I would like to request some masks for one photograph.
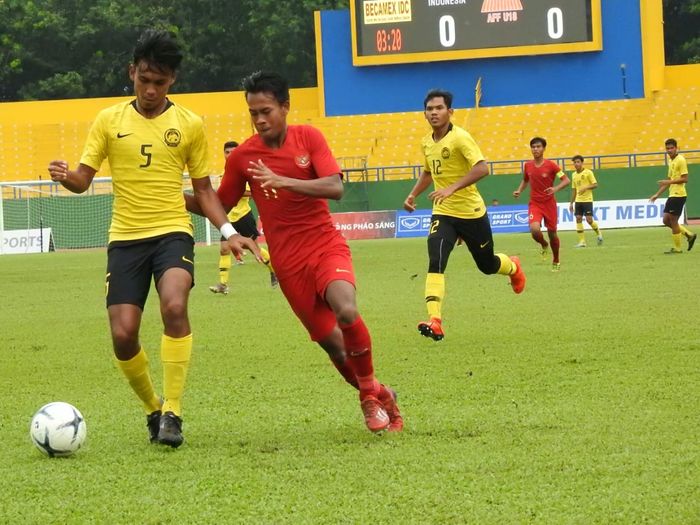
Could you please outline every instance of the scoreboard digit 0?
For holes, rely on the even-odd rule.
[[[352,35],[353,64],[357,66],[541,54],[597,51],[602,49],[601,9],[599,0],[350,0]]]

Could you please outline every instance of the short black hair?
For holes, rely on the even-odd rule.
[[[183,58],[182,52],[174,34],[164,30],[148,29],[142,33],[137,42],[133,56],[133,64],[137,65],[141,62],[146,62],[149,68],[155,69],[159,72],[165,72],[170,71],[174,73],[180,65]]]
[[[582,162],[584,161],[584,157],[580,155],[574,155],[571,160],[575,162],[576,160],[580,160]]]
[[[530,141],[530,144],[531,148],[534,144],[538,143],[542,144],[543,148],[546,148],[547,144],[547,142],[544,138],[535,136],[537,137],[533,137]]]
[[[235,141],[228,141],[224,143],[224,150],[238,147],[239,143]]]
[[[453,94],[448,91],[440,89],[431,89],[426,95],[424,99],[424,109],[427,109],[427,104],[431,99],[435,98],[442,97],[444,101],[447,108],[451,110],[453,99]]]
[[[677,143],[676,139],[670,138],[665,141],[665,146],[672,146],[677,148]]]
[[[278,103],[282,104],[290,100],[289,87],[287,80],[279,74],[273,72],[257,71],[243,79],[242,84],[245,95],[259,93],[269,93],[276,99]]]

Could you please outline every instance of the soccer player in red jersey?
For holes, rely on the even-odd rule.
[[[555,162],[544,158],[544,153],[547,143],[545,139],[540,137],[531,138],[530,144],[533,160],[525,163],[523,179],[518,187],[513,193],[514,198],[518,198],[526,186],[530,183],[530,200],[528,206],[530,231],[533,238],[541,247],[542,257],[546,257],[550,245],[552,252],[552,271],[560,271],[559,250],[560,242],[557,232],[558,215],[555,194],[570,184],[569,178]],[[541,224],[543,220],[549,237],[549,243],[545,240],[541,230]],[[558,184],[554,185],[557,175],[560,179]]]
[[[225,209],[231,209],[244,194],[247,182],[265,228],[265,235],[280,287],[294,312],[308,331],[312,340],[322,347],[345,380],[358,390],[366,424],[370,431],[399,431],[404,427],[394,391],[378,382],[374,374],[370,333],[358,311],[356,303],[355,277],[348,245],[333,223],[326,199],[341,199],[343,192],[342,173],[322,134],[309,125],[288,125],[286,120],[290,107],[288,82],[276,73],[257,72],[244,79],[243,85],[251,119],[257,133],[231,152],[226,162],[225,173],[217,193]],[[188,199],[192,212],[199,212],[195,201]]]

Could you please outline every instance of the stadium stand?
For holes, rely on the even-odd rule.
[[[700,87],[659,90],[650,98],[568,103],[559,103],[456,109],[454,121],[467,127],[490,161],[505,161],[529,158],[528,140],[537,135],[547,137],[549,157],[567,159],[577,153],[588,157],[606,155],[620,156],[608,159],[609,167],[627,167],[629,155],[656,152],[657,156],[644,157],[640,165],[664,163],[663,141],[672,136],[678,140],[682,150],[700,150]],[[329,117],[320,117],[313,90],[304,89],[301,96],[301,108],[291,110],[289,122],[312,124],[323,131],[343,168],[354,169],[382,166],[409,166],[421,164],[420,139],[429,130],[421,111]],[[52,119],[51,114],[63,114],[53,101],[25,103],[33,105],[26,118],[0,119],[0,181],[38,180],[46,177],[45,167],[52,158],[64,158],[72,162],[78,161],[90,124],[82,115],[94,115],[92,108],[78,111],[71,107],[71,112],[80,116],[71,120]],[[250,135],[252,130],[248,115],[242,107],[235,107],[229,112],[218,112],[212,108],[228,107],[226,103],[215,102],[192,108],[203,116],[210,145],[212,173],[220,173],[223,167],[218,146],[231,139],[240,140]],[[390,179],[411,177],[411,171],[397,169],[387,172]],[[503,164],[496,173],[518,172],[518,162]],[[100,176],[109,176],[108,166],[103,166]],[[115,101],[103,99],[101,103],[104,108]],[[202,98],[217,94],[185,95]],[[70,106],[76,106],[81,101],[72,101]]]

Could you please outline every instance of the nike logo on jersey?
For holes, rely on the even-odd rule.
[[[480,244],[480,248],[482,248],[486,247],[489,243],[491,241],[488,241],[482,244]]]
[[[117,138],[123,138],[128,136],[134,133],[132,132],[123,134],[119,132],[117,134]]]
[[[193,265],[194,264],[193,261],[190,260],[184,256],[182,256],[182,260]]]

